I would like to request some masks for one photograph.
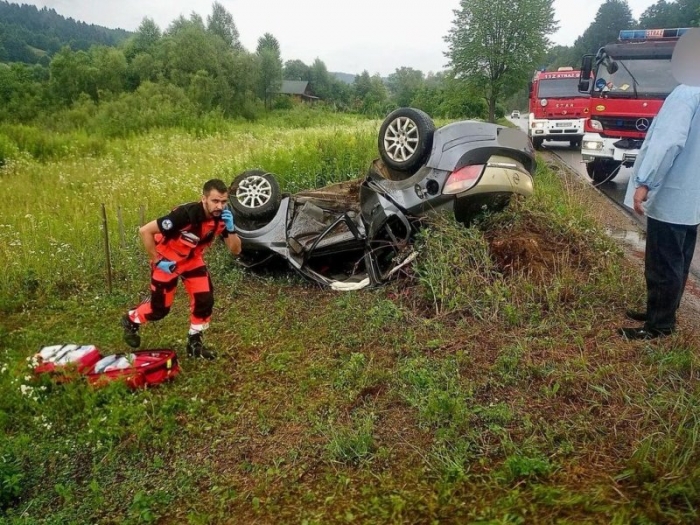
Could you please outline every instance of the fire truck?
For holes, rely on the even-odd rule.
[[[556,71],[536,71],[532,80],[529,84],[529,103],[528,134],[535,148],[540,149],[544,140],[561,141],[567,141],[574,147],[579,147],[584,134],[584,124],[589,108],[589,95],[580,93],[578,87],[580,72],[574,71],[572,67],[561,67]]]
[[[579,84],[579,90],[590,95],[589,115],[586,121],[581,153],[589,175],[594,182],[600,183],[612,180],[622,167],[631,167],[634,163],[647,131],[665,99],[677,85],[671,73],[671,57],[677,41],[687,28],[666,29],[621,30],[618,41],[601,47],[596,55],[585,55],[582,60]]]

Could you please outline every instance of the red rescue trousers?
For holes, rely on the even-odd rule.
[[[169,313],[175,294],[178,278],[182,279],[190,300],[190,321],[192,330],[201,331],[207,328],[212,314],[214,302],[213,287],[210,276],[203,259],[198,257],[178,263],[174,273],[170,274],[153,266],[151,272],[151,297],[140,304],[134,309],[129,311],[129,315],[132,321],[141,324],[162,319]]]

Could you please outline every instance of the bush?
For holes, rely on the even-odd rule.
[[[0,509],[6,509],[12,505],[22,493],[22,483],[24,478],[19,460],[11,449],[5,445],[0,448]]]
[[[19,153],[19,149],[13,140],[5,134],[0,133],[0,167],[6,164],[8,160],[17,157]]]
[[[96,131],[107,137],[123,137],[143,132],[154,128],[165,127],[191,126],[196,120],[196,109],[182,89],[170,84],[165,85],[146,82],[139,87],[136,92],[121,95],[118,99],[100,105],[95,121],[93,125]]]
[[[0,137],[4,136],[11,142],[15,144],[18,151],[25,151],[35,158],[42,161],[66,157],[73,154],[84,155],[90,155],[101,154],[105,148],[105,143],[100,137],[94,136],[85,131],[75,131],[70,133],[60,134],[47,130],[25,125],[5,125],[0,127]],[[0,138],[0,152],[2,149],[2,139]],[[10,144],[9,151],[15,151]]]

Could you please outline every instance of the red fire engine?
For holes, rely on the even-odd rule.
[[[528,133],[535,148],[540,149],[544,140],[567,141],[574,147],[579,147],[584,134],[584,122],[588,112],[589,102],[589,96],[580,93],[578,87],[580,72],[570,67],[561,67],[556,71],[536,71],[532,80],[529,84],[529,112]]]
[[[621,166],[629,167],[633,165],[647,131],[663,102],[677,84],[671,73],[671,58],[676,42],[686,29],[677,28],[673,29],[621,30],[618,41],[602,47],[596,55],[584,55],[582,62],[579,90],[590,94],[589,117],[586,121],[581,153],[589,175],[596,183],[612,180],[617,174]]]

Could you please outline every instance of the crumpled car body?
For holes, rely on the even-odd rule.
[[[317,283],[338,290],[350,290],[386,283],[416,256],[412,241],[424,218],[432,213],[449,212],[458,222],[467,223],[484,210],[498,210],[507,205],[513,195],[529,196],[533,193],[534,151],[527,135],[518,130],[484,122],[460,121],[431,131],[430,145],[422,159],[414,159],[414,166],[404,169],[405,154],[392,155],[393,142],[380,134],[380,157],[373,162],[365,177],[291,195],[283,195],[271,218],[264,220],[248,220],[240,212],[236,215],[237,229],[243,248],[243,260],[251,266],[276,258],[284,259],[295,271]],[[231,185],[230,192],[233,204],[245,182],[245,178]],[[406,125],[408,131],[401,139],[417,135]]]

